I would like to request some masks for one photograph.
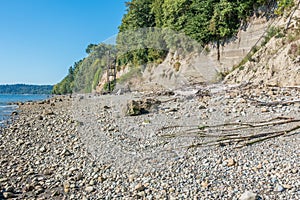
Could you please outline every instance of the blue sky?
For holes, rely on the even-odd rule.
[[[118,27],[125,12],[125,0],[0,0],[0,84],[24,83],[31,84],[54,84],[60,81],[67,74],[69,66],[73,65],[75,61],[79,60],[86,56],[85,50],[88,44],[92,43],[97,44],[118,33]]]

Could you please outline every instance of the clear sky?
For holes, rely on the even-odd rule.
[[[24,83],[29,84],[55,84],[65,77],[68,72],[68,68],[76,62],[86,56],[85,50],[88,44],[92,43],[97,44],[118,33],[118,27],[125,12],[125,0],[0,0],[0,84]]]

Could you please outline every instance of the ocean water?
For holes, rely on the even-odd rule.
[[[49,98],[49,95],[25,95],[13,94],[15,95],[9,94],[0,94],[0,126],[1,126],[6,123],[6,119],[7,121],[10,117],[12,112],[16,110],[19,107],[16,105],[8,105],[8,103],[13,102],[25,102],[32,101],[43,100]]]

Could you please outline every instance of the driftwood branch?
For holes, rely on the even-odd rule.
[[[260,142],[273,138],[288,134],[297,130],[300,129],[300,126],[296,126],[292,128],[287,130],[281,131],[269,132],[257,134],[250,135],[246,136],[230,137],[223,137],[223,138],[212,141],[205,142],[201,143],[193,144],[187,147],[188,149],[198,147],[203,147],[219,145],[220,146],[224,146],[229,144],[242,142],[244,142],[236,147],[236,148],[240,148],[246,146],[252,145],[256,143]]]
[[[268,102],[264,102],[258,101],[251,103],[258,106],[275,106],[280,105],[284,106],[289,105],[296,103],[300,103],[300,100],[294,100],[292,101],[280,101]]]
[[[180,126],[178,125],[160,128],[161,133],[162,132],[169,129],[174,129],[191,128],[187,130],[179,130],[179,132],[170,134],[163,134],[160,136],[165,138],[182,137],[191,137],[213,139],[204,142],[193,144],[187,147],[188,149],[198,147],[214,146],[217,145],[221,146],[233,144],[240,144],[236,147],[241,147],[251,145],[269,139],[284,135],[286,136],[291,134],[289,133],[298,134],[294,132],[300,129],[300,124],[290,129],[284,130],[264,132],[257,132],[263,128],[277,127],[284,124],[300,122],[300,119],[296,119],[289,117],[278,117],[266,120],[257,122],[233,123],[228,123],[215,125],[193,126]],[[254,131],[259,133],[250,134],[248,133]],[[222,134],[222,132],[227,132],[226,134]],[[244,129],[244,133],[240,132]]]
[[[163,127],[158,131],[162,131],[164,130],[178,128],[188,127],[191,128],[185,131],[187,132],[192,132],[196,130],[200,132],[205,132],[208,130],[217,129],[220,131],[230,131],[239,130],[247,128],[254,128],[266,126],[271,126],[278,125],[295,122],[300,122],[300,119],[296,119],[288,117],[278,117],[258,122],[247,122],[241,123],[243,122],[233,123],[228,123],[213,125],[200,125],[182,126],[178,125],[168,126]],[[221,128],[223,127],[233,127],[235,128],[219,129],[217,128]]]

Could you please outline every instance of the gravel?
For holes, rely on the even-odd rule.
[[[226,123],[257,122],[278,117],[299,118],[300,104],[294,103],[263,106],[257,104],[263,102],[288,101],[299,101],[300,90],[296,88],[282,88],[253,86],[237,87],[225,85],[213,85],[203,88],[188,88],[176,91],[174,96],[164,96],[153,93],[133,93],[121,95],[75,95],[71,98],[60,96],[41,102],[26,103],[20,106],[18,120],[0,131],[0,198],[33,199],[201,199],[300,199],[300,146],[299,129],[290,134],[268,139],[239,149],[237,143],[187,148],[196,143],[211,141],[212,137],[203,137],[190,131],[191,127],[200,127]],[[145,98],[155,98],[163,102],[148,114],[136,116],[125,116],[126,102]],[[240,134],[285,130],[300,124],[295,122],[280,125],[234,131]],[[205,90],[205,93],[195,93],[199,90]],[[221,129],[218,134],[226,134]]]

